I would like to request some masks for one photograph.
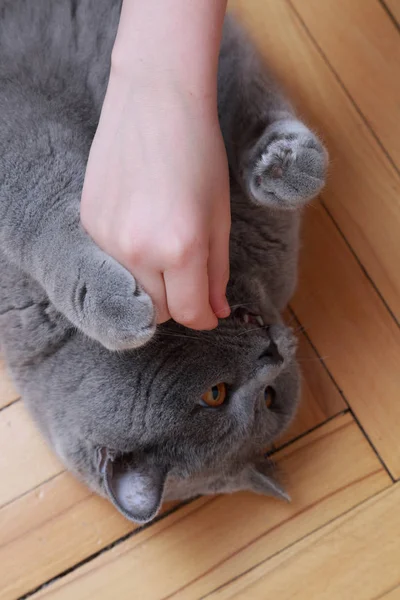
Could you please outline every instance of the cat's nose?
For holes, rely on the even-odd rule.
[[[269,362],[275,364],[283,362],[283,358],[279,352],[276,343],[272,340],[270,340],[267,347],[264,350],[259,357],[259,360],[262,360],[264,362]]]

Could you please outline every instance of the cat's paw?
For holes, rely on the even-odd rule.
[[[132,275],[116,261],[99,250],[97,255],[82,265],[74,289],[72,302],[74,307],[78,327],[90,337],[98,341],[109,350],[125,350],[138,347],[144,344],[154,335],[156,327],[156,318],[154,306],[151,299],[137,283]]]
[[[251,152],[244,174],[246,187],[252,198],[258,203],[284,209],[293,209],[298,208],[317,195],[324,186],[328,161],[328,154],[321,142],[306,126],[299,121],[293,119],[279,121],[268,127]]]

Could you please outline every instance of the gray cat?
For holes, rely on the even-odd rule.
[[[2,348],[16,383],[42,433],[66,466],[97,492],[109,498],[126,517],[142,524],[154,518],[163,500],[246,489],[285,497],[262,451],[285,429],[294,414],[299,394],[299,373],[295,358],[295,339],[279,317],[295,287],[300,210],[323,186],[328,157],[318,138],[297,119],[289,103],[281,94],[249,42],[231,19],[226,19],[220,56],[218,87],[220,120],[230,164],[232,219],[231,248],[231,278],[227,294],[234,312],[212,332],[193,332],[171,321],[156,328],[152,301],[124,268],[101,251],[80,227],[79,204],[88,153],[97,124],[108,78],[111,51],[119,16],[120,0],[0,0],[0,324]]]

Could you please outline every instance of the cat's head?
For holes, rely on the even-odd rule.
[[[269,473],[268,462],[263,457],[271,442],[281,434],[294,414],[299,394],[299,375],[295,357],[295,340],[290,329],[280,324],[265,326],[260,317],[240,309],[232,317],[221,322],[216,330],[209,332],[193,332],[171,322],[161,327],[155,339],[142,348],[119,355],[108,352],[96,345],[92,347],[86,359],[93,364],[93,372],[86,378],[84,400],[82,394],[82,381],[74,408],[68,406],[68,424],[59,420],[56,446],[64,460],[93,487],[108,497],[125,516],[142,524],[155,517],[163,499],[186,498],[202,493],[226,492],[247,489],[266,494],[285,495]]]

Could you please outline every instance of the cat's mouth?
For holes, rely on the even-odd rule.
[[[265,325],[263,318],[257,314],[247,310],[242,307],[238,307],[233,313],[233,318],[237,320],[241,323],[245,325],[250,325],[262,328],[266,326]]]

